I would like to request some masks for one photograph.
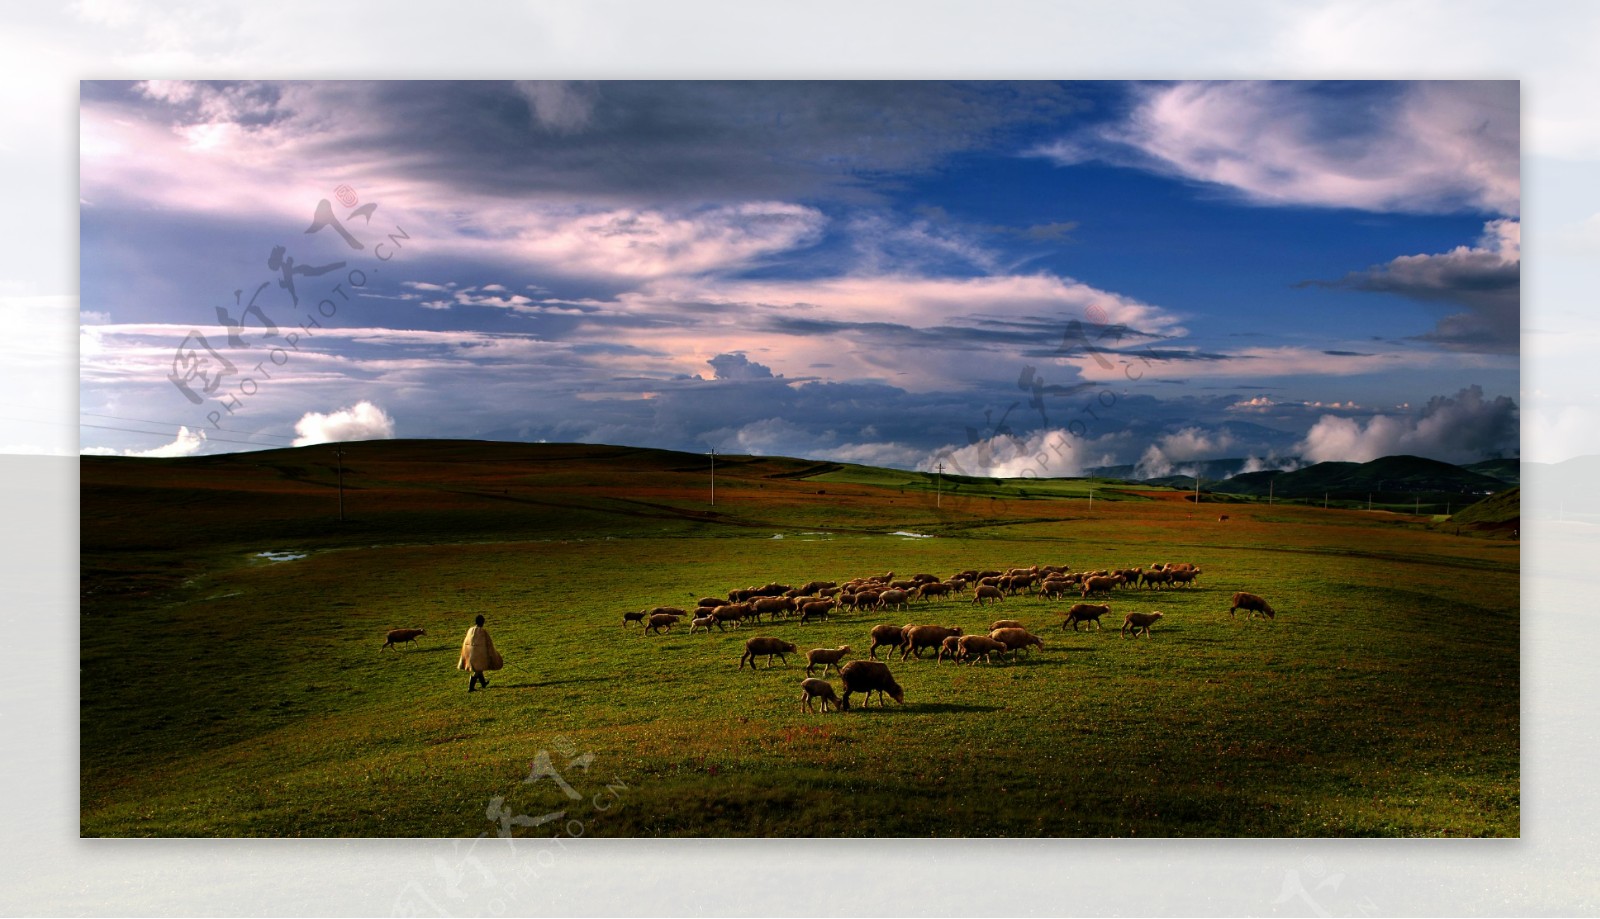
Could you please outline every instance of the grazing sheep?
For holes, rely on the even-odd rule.
[[[1218,517],[1219,522],[1225,522],[1229,519],[1229,515],[1223,514]]]
[[[670,627],[678,622],[681,617],[673,614],[663,613],[650,615],[646,621],[645,633],[654,632],[658,634],[664,626],[670,632]]]
[[[1195,578],[1203,572],[1198,568],[1185,568],[1170,573],[1170,582],[1176,585],[1180,584],[1187,585],[1192,584]]]
[[[1101,616],[1109,614],[1111,610],[1110,604],[1093,604],[1079,603],[1070,608],[1062,626],[1064,630],[1069,627],[1076,632],[1078,623],[1092,621],[1097,629],[1102,627],[1100,620]]]
[[[876,608],[881,591],[869,589],[851,595],[849,605],[852,609]]]
[[[916,592],[915,597],[920,600],[926,601],[929,597],[936,596],[944,596],[950,593],[953,589],[952,585],[935,581],[924,583]]]
[[[727,605],[734,601],[713,597],[705,597],[699,599],[697,605],[700,608],[713,608]]]
[[[1153,567],[1152,570],[1145,572],[1142,577],[1142,586],[1149,588],[1161,584],[1168,583],[1172,577],[1170,573],[1158,567]]]
[[[939,648],[946,637],[953,635],[959,637],[965,633],[961,627],[945,627],[929,625],[911,625],[902,628],[902,662],[913,653],[920,659],[920,653],[922,648]]]
[[[936,663],[941,663],[947,655],[954,661],[959,662],[961,658],[959,643],[964,636],[951,635],[944,638],[941,643],[940,650],[936,658]]]
[[[1003,595],[999,587],[989,585],[982,585],[975,590],[973,598],[970,602],[977,604],[984,605],[982,601],[989,600],[993,603],[1002,601]]]
[[[691,634],[697,631],[702,630],[709,632],[712,626],[718,623],[715,615],[708,615],[698,618],[691,619]]]
[[[767,659],[767,668],[771,666],[772,657],[776,656],[787,666],[785,655],[789,653],[798,653],[797,648],[794,644],[774,637],[755,637],[745,641],[745,650],[740,660],[739,669],[743,669],[745,661],[749,660],[752,670],[756,669],[754,661],[757,656],[765,655]]]
[[[1021,622],[1013,619],[1003,619],[995,622],[991,625],[991,631],[1004,628],[1026,628]]]
[[[769,597],[755,600],[752,604],[752,611],[758,615],[767,614],[775,618],[780,613],[793,613],[796,608],[795,602],[792,598],[784,597]]]
[[[890,589],[882,592],[878,597],[877,608],[907,609],[909,595],[905,589]]]
[[[1023,628],[1002,628],[991,631],[990,638],[1003,644],[1011,651],[1036,646],[1042,650],[1044,646],[1042,640]]]
[[[1082,597],[1086,598],[1094,593],[1108,593],[1118,584],[1122,582],[1121,577],[1114,575],[1091,577],[1084,580],[1081,592]]]
[[[814,712],[812,705],[812,698],[820,698],[822,711],[826,713],[831,702],[836,710],[840,708],[840,701],[836,695],[830,683],[822,679],[808,678],[801,682],[803,708],[809,712]]]
[[[727,624],[731,623],[734,628],[738,628],[744,618],[753,615],[748,603],[727,604],[713,609],[710,614],[716,622],[719,631],[725,631]]]
[[[1244,609],[1250,611],[1250,618],[1254,618],[1257,612],[1264,614],[1269,619],[1275,618],[1275,611],[1271,605],[1260,596],[1245,592],[1236,592],[1232,598],[1232,606],[1230,610],[1230,617],[1239,609]]]
[[[1147,638],[1151,637],[1151,626],[1163,617],[1162,612],[1156,611],[1149,613],[1129,613],[1126,617],[1120,633],[1123,637],[1127,637],[1127,631],[1131,626],[1135,639],[1142,631]]]
[[[887,665],[879,662],[858,660],[845,664],[840,671],[844,687],[843,695],[839,703],[840,710],[848,710],[850,697],[853,692],[864,692],[868,698],[863,707],[870,702],[871,692],[878,692],[880,699],[880,708],[883,704],[882,696],[886,693],[898,703],[903,704],[903,690],[893,678]]]
[[[647,614],[645,611],[637,611],[633,612],[625,612],[623,615],[623,626],[625,627],[630,622],[638,622],[642,624]]]
[[[893,581],[889,585],[891,588],[905,591],[909,594],[913,590],[920,586],[920,582],[909,579],[901,579]]]
[[[835,649],[813,649],[807,652],[808,665],[806,671],[808,675],[812,673],[817,664],[823,664],[825,676],[830,667],[837,669],[838,665],[842,658],[853,651],[850,646],[846,645]]]
[[[821,600],[805,603],[800,608],[800,616],[799,621],[803,624],[813,619],[820,619],[825,620],[829,618],[828,612],[836,606],[835,601],[831,600]]]
[[[991,655],[995,653],[1005,653],[1010,649],[1006,644],[987,636],[974,635],[959,637],[958,642],[961,658],[974,665],[980,658],[989,663],[993,663]]]
[[[892,648],[900,648],[903,644],[903,631],[901,626],[884,624],[873,627],[870,632],[873,644],[869,649],[869,656],[872,660],[876,660],[875,655],[876,647],[885,646]]]
[[[1059,598],[1066,595],[1073,587],[1073,583],[1063,578],[1053,578],[1042,583],[1039,593],[1042,598],[1049,599]]]
[[[836,588],[837,582],[830,581],[814,580],[802,586],[799,590],[804,595],[812,595],[823,589],[829,589]]]
[[[651,609],[647,611],[647,615],[652,616],[670,614],[681,618],[689,615],[687,611],[681,608],[675,607],[664,606]]]
[[[380,650],[387,649],[398,650],[397,645],[411,643],[417,638],[425,635],[425,629],[400,628],[391,630],[386,633],[386,640]]]
[[[838,596],[841,592],[841,588],[837,586],[822,587],[818,592],[818,596],[825,598],[833,598]]]

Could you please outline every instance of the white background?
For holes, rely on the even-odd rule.
[[[396,3],[149,3],[88,0],[64,8],[0,12],[0,181],[8,218],[0,227],[0,315],[8,324],[0,370],[0,453],[0,493],[5,496],[0,672],[0,914],[618,914],[1186,914],[1307,915],[1595,913],[1600,910],[1600,802],[1595,597],[1600,534],[1581,524],[1524,520],[1522,839],[1445,841],[818,840],[814,841],[585,841],[480,845],[468,861],[454,843],[431,841],[145,841],[77,839],[77,483],[76,479],[77,95],[79,79],[272,77],[277,78],[1486,78],[1522,80],[1524,129],[1524,458],[1551,461],[1600,452],[1600,401],[1592,368],[1598,321],[1591,310],[1600,262],[1600,119],[1589,109],[1600,88],[1600,4],[1449,2],[877,2],[455,2],[427,8]],[[440,869],[464,872],[453,899]]]

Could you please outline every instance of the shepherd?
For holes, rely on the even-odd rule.
[[[458,665],[458,670],[472,670],[472,676],[469,680],[469,693],[475,690],[479,682],[485,689],[490,684],[483,671],[501,669],[503,665],[503,658],[495,648],[492,639],[484,627],[485,619],[481,614],[476,616],[475,625],[466,632]]]

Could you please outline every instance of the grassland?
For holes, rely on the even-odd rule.
[[[1509,836],[1519,829],[1518,561],[1515,542],[1460,538],[1407,515],[1231,502],[1228,521],[1179,492],[1097,485],[1091,512],[1085,483],[964,480],[780,459],[718,457],[717,506],[708,507],[704,458],[607,447],[391,442],[345,445],[345,517],[338,520],[335,459],[328,447],[183,460],[82,460],[81,832],[90,836],[471,836],[508,828],[487,818],[492,798],[505,814],[566,817],[520,834],[721,835]],[[766,582],[1048,563],[1088,568],[1189,560],[1204,569],[1196,588],[1118,593],[1114,611],[1164,611],[1151,640],[1059,629],[1061,604],[1016,597],[990,610],[957,601],[890,615],[844,615],[815,626],[784,621],[741,632],[647,636],[621,626],[621,613]],[[737,670],[743,639],[772,633],[806,647],[865,646],[873,623],[927,621],[979,630],[1001,616],[1021,619],[1046,638],[1045,650],[999,666],[893,662],[906,705],[822,715],[799,710],[803,664]],[[509,664],[472,695],[455,663],[462,632],[480,612]],[[1228,596],[1242,588],[1266,595],[1281,613],[1274,622],[1229,619]],[[524,782],[539,751],[548,751],[578,800],[553,781]],[[427,628],[415,649],[378,651],[389,627]],[[273,563],[267,550],[306,555]]]

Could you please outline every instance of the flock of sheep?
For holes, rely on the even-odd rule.
[[[688,618],[691,632],[738,629],[745,623],[792,618],[804,623],[828,619],[834,610],[878,611],[909,610],[912,603],[954,600],[971,591],[970,604],[991,605],[1019,595],[1055,599],[1074,594],[1082,600],[1065,612],[1062,628],[1077,631],[1080,624],[1095,624],[1112,610],[1109,603],[1086,603],[1093,595],[1109,596],[1119,588],[1169,589],[1192,586],[1202,571],[1190,563],[1076,573],[1055,565],[983,571],[968,569],[943,580],[928,573],[897,580],[892,572],[844,582],[812,581],[797,587],[775,583],[730,591],[727,597],[701,597],[693,610],[667,606],[623,613],[623,626],[638,621],[646,634],[661,634]],[[880,624],[870,629],[869,659],[840,663],[853,650],[849,645],[807,651],[807,677],[801,684],[803,706],[808,712],[819,698],[823,709],[849,710],[852,693],[878,694],[881,707],[885,695],[903,704],[903,692],[886,665],[875,658],[878,648],[887,648],[886,657],[899,650],[901,662],[933,649],[936,662],[992,663],[997,656],[1022,654],[1045,643],[1014,618],[993,622],[986,635],[966,635],[961,627]],[[746,640],[738,668],[765,656],[769,668],[774,657],[787,664],[786,655],[800,653],[796,644],[776,637],[760,636]],[[1119,634],[1150,637],[1151,627],[1164,616],[1160,611],[1126,613]],[[1230,616],[1241,610],[1274,618],[1275,609],[1258,595],[1242,592],[1233,594]],[[839,696],[828,681],[811,676],[820,665],[826,678],[829,668],[836,668],[844,686]]]

